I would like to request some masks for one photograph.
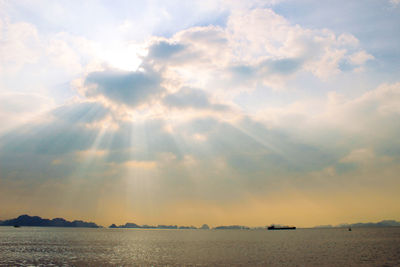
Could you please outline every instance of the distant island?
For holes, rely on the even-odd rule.
[[[20,215],[18,218],[11,219],[0,221],[0,226],[25,226],[48,227],[73,227],[96,228],[104,228],[100,226],[93,222],[87,222],[80,220],[68,221],[62,218],[45,219],[38,216]],[[200,228],[192,225],[188,226],[168,225],[146,225],[148,224],[140,225],[132,222],[128,222],[122,225],[111,224],[108,228],[121,228],[144,229],[195,229],[210,230],[208,229],[217,230],[266,230],[272,226],[267,226],[251,227],[240,225],[222,225],[214,227],[210,227],[206,224],[203,224]],[[345,223],[333,226],[334,225],[325,225],[315,226],[311,228],[350,228],[373,227],[400,227],[400,222],[393,220],[384,220],[379,222],[357,223]],[[285,226],[274,224],[274,228],[280,228]]]
[[[384,220],[379,222],[373,223],[374,222],[363,223],[357,222],[359,223],[351,223],[353,224],[345,223],[334,226],[332,225],[323,225],[313,227],[315,228],[347,228],[351,227],[355,228],[370,227],[400,227],[400,222],[393,220]]]
[[[158,226],[150,225],[139,225],[135,223],[125,223],[127,224],[116,226],[118,225],[113,224],[108,227],[111,228],[125,228],[144,229],[209,229],[208,225],[204,224],[201,228],[198,228],[194,226],[187,226],[167,225],[156,225]]]
[[[250,227],[238,225],[232,225],[228,226],[218,226],[212,229],[219,230],[249,230],[250,228]]]
[[[155,226],[149,225],[139,225],[135,223],[126,223],[126,224],[118,226],[114,224],[110,225],[109,228],[124,228],[145,229],[200,229],[207,230],[211,229],[216,230],[223,230],[227,229],[240,230],[246,230],[251,229],[250,227],[237,225],[222,226],[218,226],[213,228],[210,228],[207,224],[203,224],[200,228],[198,228],[194,226],[187,226],[167,225],[159,225]]]
[[[198,228],[194,226],[189,226],[167,225],[139,225],[135,223],[130,223],[130,222],[123,225],[118,226],[115,224],[110,225],[109,228],[122,228],[145,229],[197,229],[228,230],[275,230],[288,229],[293,230],[297,228],[294,226],[287,226],[283,225],[275,224],[268,226],[251,227],[240,225],[225,225],[217,226],[212,228],[205,224]],[[340,224],[335,226],[329,225],[324,225],[312,227],[313,228],[347,228],[354,227],[352,228],[367,227],[400,227],[400,222],[393,220],[385,220],[375,223],[366,223]]]
[[[44,219],[38,216],[22,215],[16,218],[3,221],[0,221],[0,226],[15,226],[17,227],[22,226],[26,226],[49,227],[74,227],[97,228],[101,227],[92,222],[86,222],[79,220],[75,220],[71,222],[66,220],[62,218],[55,218],[51,220],[49,219]]]

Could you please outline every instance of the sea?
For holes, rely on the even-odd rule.
[[[353,228],[351,232],[345,228],[280,230],[271,231],[265,230],[170,230],[108,229],[35,227],[0,227],[0,266],[400,266],[400,228]]]

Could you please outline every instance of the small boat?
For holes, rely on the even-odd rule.
[[[352,231],[352,228],[350,227],[349,226],[348,231]]]
[[[270,230],[294,230],[297,228],[294,226],[280,226],[278,227],[274,225],[269,226],[267,229]]]
[[[21,226],[19,225],[14,225],[15,228],[19,228]]]

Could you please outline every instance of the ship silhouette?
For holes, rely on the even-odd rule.
[[[297,228],[294,226],[278,226],[272,225],[267,228],[269,230],[294,230]]]

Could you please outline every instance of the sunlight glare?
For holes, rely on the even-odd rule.
[[[101,59],[113,68],[128,71],[133,71],[137,70],[142,62],[141,58],[146,52],[144,48],[135,44],[131,44],[119,43],[120,44],[115,44],[109,47],[101,49],[99,56]]]

